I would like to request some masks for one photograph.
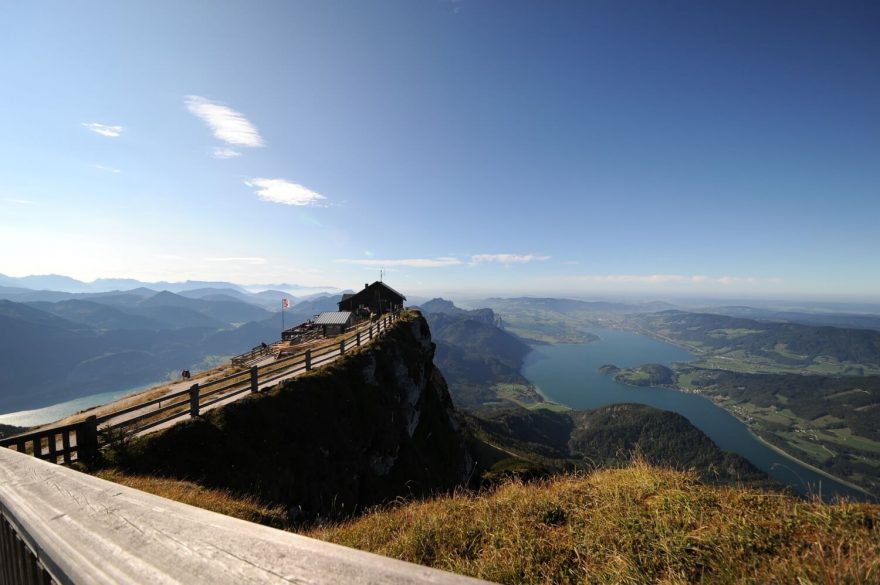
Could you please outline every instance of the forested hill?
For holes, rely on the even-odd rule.
[[[784,367],[803,369],[820,373],[858,375],[880,371],[880,331],[760,321],[714,314],[664,311],[659,313],[640,315],[634,320],[638,325],[651,333],[688,346],[700,352],[718,355],[726,355],[728,359],[762,361]]]
[[[184,368],[196,368],[220,356],[233,355],[247,350],[263,341],[271,341],[280,337],[280,324],[270,312],[244,302],[195,300],[170,293],[161,294],[152,302],[135,302],[130,305],[78,300],[65,300],[54,303],[40,302],[24,304],[0,299],[0,413],[37,408],[96,393],[126,389],[162,380]],[[260,319],[238,326],[237,321],[248,318]]]
[[[501,452],[486,452],[474,455],[490,475],[509,472],[543,473],[581,468],[626,466],[636,454],[650,463],[680,469],[694,469],[705,482],[734,484],[744,482],[754,485],[780,487],[740,455],[721,450],[701,431],[680,414],[635,404],[618,404],[593,410],[556,412],[543,409],[529,410],[514,407],[505,411],[465,417],[471,432],[486,444],[498,447]]]
[[[451,396],[457,407],[474,411],[489,409],[512,403],[539,404],[543,399],[520,373],[523,361],[531,349],[523,340],[496,325],[496,317],[491,309],[464,310],[443,299],[434,299],[422,305],[421,309],[430,326],[436,347],[435,362],[446,378]]]

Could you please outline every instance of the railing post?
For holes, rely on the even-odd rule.
[[[344,336],[340,341],[339,345],[339,349],[340,355],[344,354],[345,350],[345,341]]]
[[[57,442],[56,433],[52,432],[49,437],[48,447],[49,451],[48,455],[50,460],[53,464],[57,464],[57,456],[58,458],[57,449]]]
[[[373,324],[371,323],[368,330],[369,334],[369,339],[373,340]]]
[[[250,369],[250,378],[251,392],[256,394],[259,390],[258,379],[258,367],[253,365]]]
[[[199,416],[199,385],[200,384],[196,383],[191,386],[189,390],[190,398],[190,415],[194,418]]]
[[[96,460],[98,452],[97,429],[97,417],[93,414],[80,424],[76,429],[77,457],[78,461],[88,466],[92,464]]]
[[[311,369],[311,349],[307,349],[305,352],[305,367],[306,371],[312,370]]]
[[[356,336],[356,345],[358,348],[361,344],[361,332],[359,331],[357,331]]]

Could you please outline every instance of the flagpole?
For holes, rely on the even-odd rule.
[[[282,339],[285,326],[284,321],[284,311],[285,299],[282,299],[281,306],[282,326]]]

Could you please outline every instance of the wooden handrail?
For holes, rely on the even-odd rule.
[[[344,583],[352,585],[371,583],[381,585],[421,583],[440,585],[471,585],[485,582],[340,546],[200,509],[0,448],[0,543],[0,583],[88,583],[97,585],[127,583],[209,583],[213,585],[313,583],[317,584]]]
[[[28,443],[33,445],[33,455],[38,458],[46,458],[54,462],[61,456],[68,465],[76,454],[77,460],[88,461],[97,455],[98,444],[97,437],[98,424],[104,432],[116,430],[140,432],[188,414],[197,416],[201,409],[248,391],[256,391],[262,386],[336,360],[352,348],[360,346],[378,338],[401,317],[398,313],[390,313],[367,325],[363,324],[347,335],[317,348],[307,348],[301,353],[292,355],[261,367],[257,366],[200,384],[194,384],[195,395],[191,387],[102,415],[99,419],[94,416],[77,423],[29,432],[0,440],[0,447],[15,447],[17,451],[26,452]],[[160,407],[123,420],[112,422],[117,418],[154,406]],[[155,420],[157,416],[179,408],[180,412]],[[49,451],[44,453],[42,443],[46,438]],[[76,433],[76,442],[70,442],[69,433]],[[62,445],[58,450],[58,435],[61,435]],[[148,420],[146,424],[137,424]]]

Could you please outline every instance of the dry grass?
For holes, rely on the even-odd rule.
[[[272,507],[264,505],[254,498],[237,495],[225,490],[209,489],[194,483],[180,480],[146,476],[125,475],[115,470],[105,470],[95,474],[100,478],[180,502],[241,519],[280,528],[288,527],[287,513],[281,506]]]
[[[875,584],[880,582],[880,506],[848,503],[825,505],[755,490],[711,487],[699,483],[694,475],[651,467],[638,461],[628,469],[598,471],[586,476],[565,476],[533,484],[510,482],[482,496],[466,493],[379,510],[351,523],[315,530],[311,536],[405,560],[504,583],[743,583],[838,583]]]

